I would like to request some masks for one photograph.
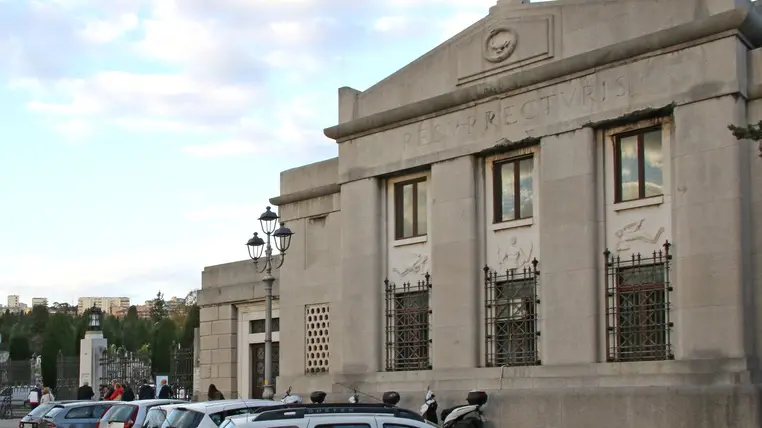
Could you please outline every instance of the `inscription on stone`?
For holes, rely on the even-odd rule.
[[[630,91],[627,77],[622,76],[611,79],[588,82],[581,79],[476,106],[468,110],[426,120],[408,126],[414,129],[404,133],[403,138],[405,145],[427,146],[431,144],[445,144],[469,141],[492,132],[508,133],[511,127],[530,129],[537,126],[575,118],[588,114],[597,107],[628,95]]]

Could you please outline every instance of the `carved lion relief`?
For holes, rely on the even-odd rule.
[[[488,62],[497,63],[504,61],[510,57],[516,48],[518,40],[518,34],[514,29],[507,27],[499,27],[490,31],[484,43],[484,57]]]
[[[396,273],[401,277],[405,277],[413,273],[418,274],[422,274],[426,272],[426,265],[428,260],[428,256],[423,254],[416,254],[414,261],[408,266],[401,270],[394,268],[391,270]]]
[[[504,270],[519,269],[523,268],[531,263],[533,256],[533,243],[531,242],[524,246],[520,246],[516,237],[514,236],[509,239],[507,248],[503,248],[499,244],[497,250],[498,256],[497,260],[499,270]]]
[[[660,227],[653,233],[649,233],[642,228],[646,219],[642,217],[642,219],[629,223],[614,233],[617,239],[615,248],[619,252],[627,251],[631,249],[633,242],[644,242],[650,244],[657,244],[665,231],[665,227]]]

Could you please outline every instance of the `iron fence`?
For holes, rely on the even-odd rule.
[[[177,344],[172,347],[170,366],[169,384],[172,391],[173,398],[183,400],[191,400],[193,392],[194,357],[193,348],[184,348]]]
[[[113,380],[128,385],[135,391],[144,381],[152,378],[152,367],[149,355],[139,352],[132,352],[122,348],[108,348],[102,354],[99,360],[101,371],[100,385],[101,395],[103,395],[103,388],[109,386]]]
[[[72,400],[77,398],[77,392],[79,385],[79,379],[80,361],[79,357],[69,356],[65,356],[59,351],[57,358],[56,375],[56,387],[54,391],[54,396],[59,400]]]
[[[431,319],[430,298],[432,286],[430,274],[426,273],[423,280],[414,282],[404,282],[400,288],[387,279],[384,280],[385,288],[386,312],[386,371],[395,371],[428,370],[432,368],[430,356],[431,343],[430,324]]]
[[[26,414],[29,407],[28,396],[35,384],[39,382],[39,361],[36,356],[28,360],[13,361],[7,360],[0,362],[0,419],[12,419],[20,417]]]
[[[633,254],[628,258],[615,257],[608,249],[604,253],[606,264],[606,320],[607,362],[666,360],[674,358],[671,346],[671,333],[673,326],[671,319],[671,293],[673,289],[670,279],[670,268],[672,256],[669,252],[671,245],[667,240],[660,251],[655,251],[648,257],[644,257],[639,253]]]
[[[540,301],[537,290],[539,274],[537,259],[533,259],[530,265],[517,269],[512,269],[502,272],[491,270],[488,266],[484,266],[485,290],[485,365],[489,367],[541,365],[538,347],[540,334],[538,319],[538,308]]]

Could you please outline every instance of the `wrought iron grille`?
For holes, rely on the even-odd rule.
[[[56,380],[55,397],[60,400],[73,400],[77,398],[77,390],[79,386],[79,378],[80,362],[79,357],[65,356],[59,351],[57,358]]]
[[[392,282],[385,278],[386,322],[386,371],[400,371],[427,370],[431,369],[430,350],[431,344],[430,327],[431,311],[429,303],[432,285],[430,280],[430,276],[427,272],[423,279],[414,283],[404,282],[400,288]]]
[[[502,273],[492,270],[487,266],[484,267],[485,281],[485,331],[486,367],[541,365],[538,347],[540,333],[538,322],[538,307],[540,303],[537,291],[539,273],[537,259],[533,259],[531,264],[519,269],[511,269]]]
[[[604,253],[606,264],[606,296],[607,362],[666,360],[674,358],[671,346],[671,332],[673,325],[670,317],[671,305],[670,296],[673,289],[670,279],[670,267],[672,256],[669,252],[671,245],[667,240],[660,251],[655,251],[648,257],[643,257],[640,253],[632,255],[628,258],[614,257],[608,249]]]
[[[169,384],[172,392],[173,398],[181,400],[191,400],[193,393],[194,357],[193,348],[183,348],[178,345],[172,346],[170,366]]]
[[[129,385],[134,390],[140,386],[144,380],[148,380],[152,379],[152,370],[150,357],[147,353],[139,352],[131,352],[123,348],[107,348],[102,354],[99,360],[102,376],[100,380],[101,391],[104,386],[110,385],[111,381],[115,380],[120,383]]]

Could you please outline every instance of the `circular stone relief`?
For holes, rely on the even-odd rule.
[[[488,61],[495,63],[501,62],[509,58],[516,48],[518,40],[518,36],[515,30],[507,27],[501,27],[491,30],[485,41],[484,48],[484,58]]]

